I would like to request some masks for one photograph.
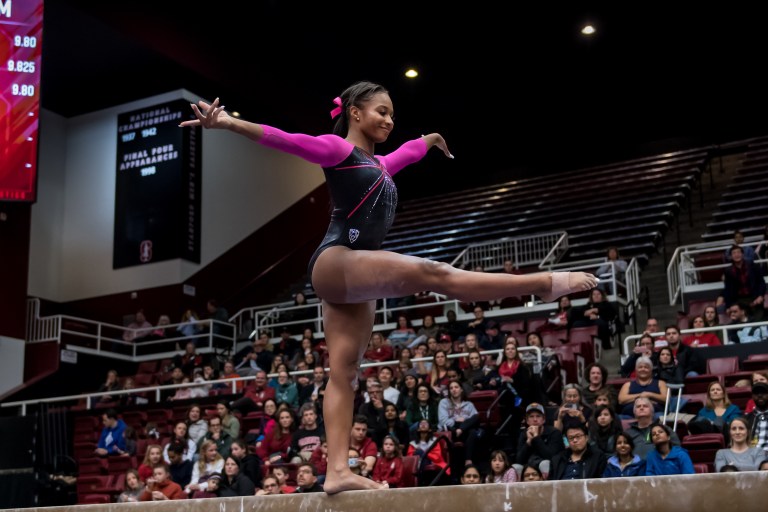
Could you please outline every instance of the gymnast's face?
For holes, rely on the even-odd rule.
[[[392,101],[387,93],[379,93],[372,96],[370,100],[364,103],[362,108],[353,107],[351,110],[350,122],[352,127],[357,127],[370,139],[377,144],[386,141],[394,126],[394,113]],[[356,121],[358,117],[361,121]]]

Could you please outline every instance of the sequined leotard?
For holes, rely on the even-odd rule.
[[[315,261],[324,250],[331,246],[342,245],[352,249],[375,250],[380,248],[393,222],[397,203],[397,191],[391,177],[404,167],[421,159],[427,152],[427,145],[421,138],[409,141],[393,152],[385,156],[373,156],[335,135],[324,135],[316,137],[300,134],[289,134],[263,124],[264,134],[260,142],[267,146],[296,155],[322,166],[333,203],[331,219],[325,238],[310,259],[308,270],[311,278]]]

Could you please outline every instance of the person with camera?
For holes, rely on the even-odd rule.
[[[577,385],[572,383],[564,385],[562,391],[563,403],[558,412],[558,416],[554,423],[554,427],[564,433],[571,425],[585,425],[592,415],[592,409],[582,403],[582,397],[581,388]]]

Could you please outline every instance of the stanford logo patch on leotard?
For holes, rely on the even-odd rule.
[[[349,230],[349,237],[350,243],[354,243],[358,238],[360,233],[359,230],[353,228]]]

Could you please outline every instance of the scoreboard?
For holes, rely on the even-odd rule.
[[[0,0],[0,201],[21,201],[34,202],[36,198],[38,151],[38,127],[40,99],[40,74],[43,20],[43,0]]]

